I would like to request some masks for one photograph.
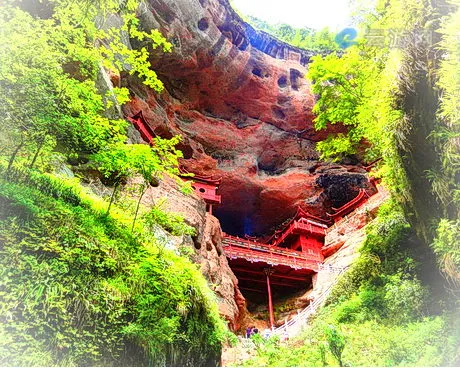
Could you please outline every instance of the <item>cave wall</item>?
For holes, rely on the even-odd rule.
[[[125,116],[130,116],[142,110],[147,122],[158,135],[167,138],[179,133],[184,138],[180,148],[184,153],[183,167],[196,174],[223,177],[220,191],[223,203],[215,209],[215,214],[220,220],[224,231],[234,234],[264,235],[291,216],[299,205],[322,217],[331,206],[340,206],[355,196],[360,187],[369,187],[365,171],[354,165],[333,165],[321,162],[315,149],[315,142],[326,137],[329,132],[343,130],[342,126],[331,126],[327,132],[316,132],[313,127],[313,112],[314,98],[308,81],[304,78],[312,53],[288,45],[244,23],[232,9],[226,0],[149,0],[140,10],[139,16],[144,29],[158,28],[173,45],[172,53],[164,53],[158,50],[152,51],[150,60],[153,68],[165,85],[164,91],[158,94],[142,84],[136,77],[123,75],[119,83],[132,91],[131,101],[124,109]]]

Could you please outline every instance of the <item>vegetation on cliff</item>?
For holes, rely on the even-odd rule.
[[[456,301],[434,289],[430,276],[424,273],[433,271],[433,266],[421,255],[420,242],[416,241],[414,234],[399,205],[393,202],[385,204],[380,210],[377,218],[367,230],[367,236],[358,259],[337,283],[323,308],[299,337],[286,343],[273,338],[267,341],[257,341],[257,356],[246,362],[246,366],[321,366],[342,364],[346,366],[435,366],[458,365],[458,348],[460,341],[458,315],[455,311]],[[343,346],[341,351],[334,349],[338,341]],[[331,335],[331,328],[337,334]]]
[[[459,154],[457,141],[459,136],[459,100],[460,83],[456,71],[459,65],[458,18],[458,0],[451,3],[409,2],[403,6],[399,1],[379,5],[379,16],[366,24],[368,37],[357,46],[351,47],[341,59],[335,55],[316,57],[309,70],[309,77],[313,82],[313,90],[320,96],[314,110],[318,114],[315,120],[317,129],[324,129],[327,122],[344,124],[348,129],[348,133],[331,136],[316,146],[324,159],[339,160],[347,156],[356,154],[370,161],[382,157],[376,175],[381,177],[404,208],[409,221],[423,242],[433,245],[442,269],[454,288],[459,288],[459,245],[453,239],[459,235],[458,221],[460,204],[458,197]],[[371,34],[380,35],[380,45],[370,38]],[[391,40],[384,35],[392,34]]]
[[[168,248],[149,231],[148,224],[141,221],[137,223],[135,232],[131,232],[132,214],[113,207],[110,217],[106,215],[107,203],[84,189],[73,180],[17,168],[10,170],[7,177],[3,166],[0,182],[0,201],[2,209],[0,220],[0,262],[2,266],[0,344],[1,365],[80,365],[213,365],[218,361],[221,341],[225,333],[224,323],[220,320],[214,298],[205,281],[195,265]]]
[[[155,236],[155,228],[161,226],[179,236],[195,233],[180,216],[167,214],[158,206],[149,211],[139,204],[145,189],[164,175],[179,174],[177,162],[182,153],[175,148],[181,137],[168,140],[156,139],[153,149],[147,145],[127,145],[127,124],[121,117],[118,106],[129,98],[128,90],[111,88],[104,81],[106,71],[135,74],[153,89],[161,90],[162,84],[150,68],[147,58],[151,49],[159,47],[166,52],[171,46],[156,30],[148,33],[137,28],[138,1],[119,2],[110,0],[97,2],[57,0],[31,3],[8,1],[0,9],[0,27],[2,31],[0,70],[1,149],[0,154],[0,364],[17,366],[178,365],[217,365],[226,328],[218,313],[215,298],[196,266],[188,260],[186,248],[173,250],[166,241]],[[83,173],[94,172],[115,190],[133,176],[141,178],[141,183],[130,187],[137,195],[125,196],[124,202],[116,202],[116,194],[103,199],[84,187],[69,169],[69,161]],[[142,46],[136,49],[129,47],[128,39],[136,39]],[[111,27],[109,19],[117,24]]]
[[[138,1],[85,1],[51,0],[32,3],[7,0],[0,10],[1,45],[0,56],[0,274],[0,365],[217,365],[226,329],[218,314],[215,298],[196,266],[187,259],[187,247],[172,248],[168,242],[154,235],[159,226],[172,234],[186,237],[195,233],[180,216],[163,212],[160,203],[152,209],[142,208],[141,201],[146,189],[166,175],[178,175],[179,137],[154,140],[153,146],[128,144],[128,124],[121,118],[120,105],[131,97],[126,88],[114,88],[105,80],[131,73],[157,92],[163,87],[148,61],[154,48],[167,52],[172,46],[157,31],[145,32],[138,27]],[[290,343],[255,338],[257,356],[245,365],[459,365],[458,295],[460,282],[458,156],[460,68],[458,0],[451,3],[411,0],[381,1],[362,26],[368,35],[384,35],[376,45],[369,36],[339,55],[315,56],[308,72],[316,95],[316,128],[323,129],[328,123],[344,125],[348,130],[316,144],[324,160],[361,159],[368,162],[382,157],[374,172],[393,192],[393,201],[381,208],[378,219],[368,228],[360,257],[336,286],[326,305],[300,338]],[[330,32],[272,25],[252,19],[253,24],[296,46],[321,51],[338,48]],[[94,194],[75,177],[75,172],[93,175],[113,189],[105,199]],[[123,201],[117,200],[121,188],[134,178],[139,179],[126,191]],[[404,43],[394,48],[395,38]],[[130,47],[130,40],[136,40],[136,48]],[[437,277],[439,269],[445,278]]]
[[[250,24],[256,28],[264,31],[287,43],[305,50],[322,51],[330,51],[339,49],[339,45],[335,40],[336,34],[328,29],[327,27],[319,31],[314,29],[305,27],[303,28],[296,28],[286,24],[271,24],[253,16],[243,17],[249,24]]]
[[[258,355],[246,365],[301,366],[341,365],[400,366],[423,365],[427,366],[458,365],[460,340],[458,321],[459,270],[458,179],[459,80],[457,71],[459,67],[459,2],[401,1],[378,1],[377,12],[370,15],[362,26],[366,37],[345,51],[342,57],[332,54],[325,57],[316,56],[309,69],[309,75],[318,98],[315,108],[317,129],[322,129],[329,123],[342,123],[348,128],[348,132],[333,135],[316,145],[323,158],[338,161],[354,156],[368,162],[381,158],[374,171],[392,192],[393,201],[380,209],[379,216],[367,229],[367,235],[358,260],[346,273],[335,287],[324,309],[317,315],[301,337],[289,343],[281,343],[275,339],[258,343]]]

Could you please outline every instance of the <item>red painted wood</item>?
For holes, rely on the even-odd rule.
[[[270,328],[273,328],[274,326],[274,314],[273,307],[271,290],[270,281],[270,274],[269,270],[267,270],[266,275],[267,284],[268,296],[269,315],[270,319]]]
[[[308,279],[305,277],[299,277],[291,276],[277,273],[273,273],[275,274],[272,274],[272,278],[278,278],[292,280],[305,282]],[[260,271],[255,271],[248,269],[239,268],[235,267],[231,267],[233,271],[239,273],[244,273],[258,275],[260,276],[264,273]]]
[[[240,258],[245,259],[251,262],[262,262],[267,264],[288,266],[295,269],[303,269],[317,271],[318,269],[318,264],[317,257],[310,257],[300,252],[284,248],[269,246],[268,245],[239,238],[227,235],[224,235],[222,242],[225,252],[228,258]]]
[[[202,198],[208,203],[213,204],[220,204],[221,202],[221,196],[216,193],[216,192],[218,188],[216,185],[206,183],[196,182],[194,181],[192,185],[193,189],[194,189],[196,194]]]
[[[244,277],[239,276],[241,277],[238,277],[238,280],[243,281],[249,281],[251,284],[258,283],[266,285],[266,283],[265,279],[261,279]],[[291,283],[284,282],[280,281],[273,281],[272,279],[271,284],[284,287],[288,287],[292,288],[296,286]]]
[[[377,159],[373,161],[366,166],[364,166],[364,169],[369,172],[378,162],[382,160],[381,156],[380,158]]]
[[[364,189],[360,189],[360,190],[357,196],[353,199],[344,205],[339,208],[334,208],[333,206],[334,213],[327,215],[330,216],[335,221],[339,220],[341,218],[351,212],[366,201],[368,197],[367,193]]]
[[[134,126],[139,132],[142,138],[150,144],[151,144],[152,139],[156,136],[152,129],[146,121],[141,110],[136,114],[131,117],[128,117],[128,119]]]

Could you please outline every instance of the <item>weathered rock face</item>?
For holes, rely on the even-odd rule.
[[[365,171],[353,166],[333,166],[319,162],[314,143],[328,134],[315,132],[312,125],[314,97],[311,92],[309,83],[304,77],[311,53],[294,48],[250,27],[235,14],[226,0],[149,0],[140,17],[145,28],[158,28],[174,45],[173,52],[165,54],[156,51],[151,54],[152,65],[165,85],[164,93],[158,94],[150,90],[133,77],[122,76],[120,83],[129,87],[133,91],[132,100],[124,110],[129,117],[141,110],[156,134],[166,138],[180,133],[183,137],[182,149],[185,157],[182,164],[189,171],[204,175],[223,176],[220,194],[223,202],[214,213],[220,220],[224,231],[236,234],[262,235],[294,214],[296,206],[300,205],[318,215],[322,215],[333,206],[340,206],[357,194],[358,187],[368,187]]]
[[[229,266],[225,254],[223,253],[221,241],[222,233],[219,221],[211,215],[207,214],[200,248],[195,255],[194,260],[201,265],[200,269],[203,274],[208,280],[211,287],[218,299],[219,309],[220,313],[228,322],[231,330],[236,331],[241,328],[241,324],[247,315],[246,304],[245,299],[238,288],[238,281]]]
[[[206,213],[204,201],[195,195],[185,195],[180,192],[174,180],[165,176],[160,182],[159,187],[149,188],[143,197],[142,202],[147,208],[162,203],[162,209],[168,212],[181,213],[185,218],[187,223],[197,229],[197,235],[193,240],[189,236],[181,237],[165,236],[164,231],[159,228],[157,235],[165,240],[166,246],[172,249],[185,245],[195,249],[191,259],[199,265],[202,273],[217,296],[220,313],[228,322],[230,328],[234,331],[240,329],[242,323],[247,316],[246,303],[245,299],[238,288],[238,281],[228,265],[227,259],[222,250],[221,239],[222,233],[219,222],[216,218]],[[132,179],[133,184],[138,179]]]
[[[172,53],[164,54],[157,50],[152,52],[150,59],[153,68],[165,85],[165,90],[159,94],[149,89],[132,75],[110,76],[113,84],[129,87],[132,92],[130,103],[124,107],[124,116],[131,116],[141,111],[154,132],[165,139],[180,134],[184,138],[179,148],[185,153],[182,165],[187,171],[222,178],[219,193],[222,197],[222,204],[215,209],[216,218],[206,214],[204,202],[196,197],[184,197],[172,182],[166,180],[145,195],[144,204],[149,205],[166,196],[165,209],[183,214],[189,223],[199,231],[194,241],[195,259],[219,299],[220,311],[234,331],[248,323],[246,303],[221,247],[221,224],[224,231],[233,234],[265,235],[295,213],[298,205],[323,218],[332,206],[339,207],[353,198],[361,187],[373,190],[367,179],[365,170],[355,165],[334,165],[321,162],[315,149],[315,144],[330,132],[344,129],[339,126],[330,127],[328,131],[319,133],[314,130],[312,108],[315,101],[309,83],[304,77],[312,54],[292,47],[250,27],[235,14],[226,0],[148,0],[140,13],[141,24],[146,29],[159,29],[174,46]],[[140,141],[140,136],[134,130],[130,136],[132,141]]]

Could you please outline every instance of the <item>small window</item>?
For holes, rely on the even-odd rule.
[[[201,193],[205,193],[205,189],[204,188],[200,188],[199,190]]]
[[[204,30],[208,29],[209,25],[208,20],[205,18],[201,18],[203,19],[200,19],[198,23],[198,28],[202,31],[206,31]]]
[[[278,80],[278,86],[281,88],[285,88],[287,85],[287,77],[285,76],[281,76]]]

